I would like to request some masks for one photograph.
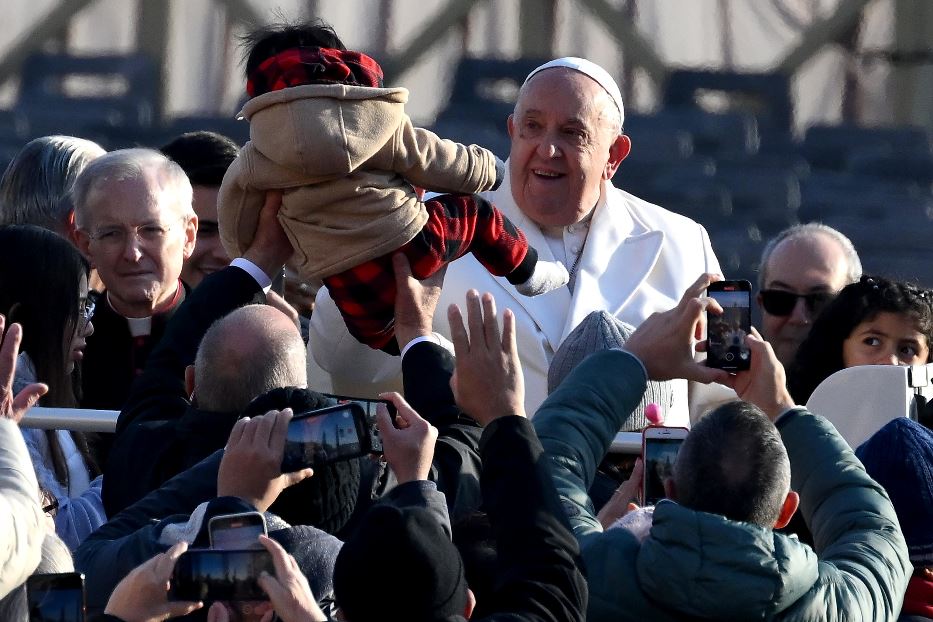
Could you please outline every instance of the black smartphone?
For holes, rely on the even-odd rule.
[[[201,549],[185,551],[178,559],[172,573],[168,599],[174,601],[202,601],[206,603],[217,601],[262,601],[269,599],[258,583],[258,578],[264,570],[274,576],[274,567],[272,557],[265,549],[239,550],[216,550]]]
[[[643,505],[654,505],[660,500],[667,496],[664,487],[664,481],[673,477],[673,469],[677,454],[688,433],[687,428],[679,427],[650,426],[643,431],[642,454],[644,472],[642,492]]]
[[[29,577],[26,582],[26,587],[29,618],[30,622],[85,622],[85,607],[84,576],[80,573],[61,573],[59,574],[35,574]]]
[[[289,423],[281,469],[283,473],[293,472],[308,467],[314,468],[330,463],[359,457],[372,452],[372,440],[362,407],[355,403],[347,403],[295,415]]]
[[[361,406],[364,412],[371,439],[371,448],[373,453],[383,453],[383,446],[376,421],[376,411],[379,404],[384,404],[393,420],[397,411],[395,405],[388,400],[360,398],[330,394],[322,394],[328,397],[335,399],[338,404],[356,403]]]
[[[212,549],[228,550],[249,549],[259,549],[263,548],[258,539],[260,535],[267,535],[267,529],[266,522],[261,512],[247,512],[215,516],[208,522],[210,545]]]
[[[751,331],[751,284],[746,280],[728,280],[711,283],[707,289],[707,295],[718,302],[724,311],[719,315],[707,312],[707,366],[730,371],[740,371],[750,369],[750,353],[745,343],[745,336]]]

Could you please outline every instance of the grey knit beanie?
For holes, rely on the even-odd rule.
[[[634,327],[618,319],[605,311],[593,311],[572,331],[562,343],[553,357],[548,372],[548,393],[552,393],[570,372],[589,355],[601,350],[621,348],[634,331]],[[645,407],[652,402],[658,405],[662,414],[667,414],[672,406],[674,397],[673,387],[670,382],[649,381],[644,396],[621,431],[639,431],[649,425],[645,415]]]

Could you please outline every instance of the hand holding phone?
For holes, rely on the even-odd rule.
[[[708,296],[716,301],[723,310],[722,314],[707,313],[707,366],[732,372],[748,370],[750,366],[750,352],[745,342],[745,338],[751,331],[751,309],[750,305],[751,285],[747,280],[728,280],[710,283],[707,289]]]
[[[679,427],[650,426],[643,431],[643,444],[642,455],[644,479],[642,490],[643,505],[654,505],[660,500],[666,497],[664,482],[673,477],[673,470],[677,454],[688,433],[687,428]]]
[[[105,609],[105,613],[124,620],[141,620],[174,618],[188,614],[203,607],[203,603],[192,601],[170,602],[166,588],[177,560],[187,549],[187,542],[181,541],[164,553],[155,556],[133,570],[116,586],[109,599]]]
[[[427,479],[432,463],[438,433],[437,429],[419,415],[404,399],[400,394],[392,392],[381,395],[388,398],[395,404],[397,411],[394,424],[387,411],[381,408],[377,414],[379,424],[383,440],[385,458],[400,484],[406,482]]]
[[[237,421],[229,437],[219,469],[217,489],[218,496],[236,496],[251,504],[260,512],[266,511],[284,489],[311,476],[313,472],[309,469],[301,468],[284,474],[281,469],[289,422],[293,419],[289,408],[283,411],[273,411],[261,416]]]

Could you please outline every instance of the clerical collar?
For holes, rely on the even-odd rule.
[[[123,316],[127,321],[131,336],[136,337],[151,335],[152,319],[153,316],[162,314],[170,311],[176,307],[184,298],[184,286],[181,280],[178,280],[178,284],[174,296],[170,300],[156,308],[153,315],[139,318],[135,318]],[[122,315],[115,309],[110,300],[109,291],[106,291],[106,298],[108,306],[118,315]]]

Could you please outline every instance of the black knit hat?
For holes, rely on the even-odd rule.
[[[293,525],[310,525],[332,534],[337,534],[347,521],[354,510],[359,493],[360,482],[361,458],[334,463],[315,469],[314,475],[300,483],[283,491],[268,510]],[[243,416],[259,416],[271,410],[292,409],[295,414],[318,409],[336,404],[334,400],[309,389],[292,387],[274,389],[254,399],[243,412]]]
[[[381,620],[432,621],[463,614],[468,601],[467,588],[462,560],[447,534],[434,516],[424,508],[401,508],[379,503],[368,512],[358,530],[343,546],[335,562],[333,582],[337,603],[348,619],[354,622]]]

